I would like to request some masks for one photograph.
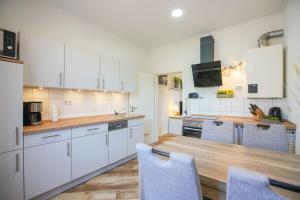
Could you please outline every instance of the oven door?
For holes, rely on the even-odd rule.
[[[201,138],[202,128],[198,127],[195,127],[183,126],[183,136],[198,138]]]

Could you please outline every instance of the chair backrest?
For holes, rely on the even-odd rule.
[[[139,174],[140,200],[181,200],[185,199],[194,200],[202,200],[202,195],[201,188],[199,178],[193,157],[178,154],[174,153],[170,153],[170,160],[162,160],[156,156],[152,152],[152,147],[144,144],[139,143],[136,147],[137,151],[139,166]]]
[[[211,140],[225,143],[232,144],[234,143],[234,126],[233,122],[226,121],[219,123],[220,122],[215,122],[211,120],[204,121],[202,129],[201,139],[207,140]]]
[[[235,167],[230,167],[228,171],[227,183],[226,200],[242,200],[240,199],[247,200],[281,200],[285,199],[271,190],[270,186],[268,177],[258,173],[242,169]]]
[[[276,125],[278,124],[271,125],[266,129],[255,124],[244,124],[242,144],[249,147],[253,147],[271,150],[275,151],[288,152],[288,141],[286,133],[286,127],[283,125]]]

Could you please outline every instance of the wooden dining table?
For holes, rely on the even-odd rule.
[[[194,138],[169,135],[167,140],[155,146],[155,149],[166,152],[173,152],[190,155],[194,157],[197,169],[199,174],[203,195],[211,199],[226,199],[226,188],[228,169],[230,166],[234,166],[261,173],[272,179],[274,179],[286,183],[300,186],[300,155],[278,152],[247,147],[241,145],[231,144],[227,144]],[[272,186],[272,190],[290,199],[300,199],[300,194],[298,193]]]

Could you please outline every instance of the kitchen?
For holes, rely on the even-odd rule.
[[[201,148],[193,152],[175,147],[185,144],[204,141],[203,130],[205,121],[212,121],[219,127],[224,122],[231,122],[233,126],[232,144],[238,154],[243,146],[248,124],[254,124],[263,129],[268,129],[275,124],[284,126],[288,161],[279,161],[280,170],[293,169],[278,177],[263,170],[265,162],[261,162],[259,167],[253,168],[244,163],[245,168],[265,173],[272,178],[295,186],[299,185],[297,166],[299,166],[299,116],[298,112],[299,80],[299,56],[296,44],[299,40],[294,33],[300,33],[294,27],[298,17],[293,0],[286,1],[282,6],[280,0],[271,7],[268,0],[265,0],[259,15],[253,14],[230,23],[218,26],[176,39],[168,35],[162,43],[155,39],[154,32],[159,30],[158,26],[141,28],[141,23],[135,24],[139,31],[130,33],[136,37],[135,43],[121,37],[121,29],[114,29],[117,23],[111,15],[113,12],[111,3],[103,1],[96,4],[104,10],[108,9],[110,13],[99,13],[92,9],[92,2],[79,12],[81,5],[80,1],[71,5],[69,0],[60,1],[50,0],[21,2],[16,0],[10,1],[6,0],[0,3],[0,26],[4,36],[14,38],[12,51],[1,56],[1,112],[6,114],[1,121],[1,139],[0,176],[2,181],[0,185],[1,199],[41,199],[58,198],[80,195],[86,192],[70,188],[83,187],[94,180],[127,167],[138,169],[136,144],[143,143],[157,146],[153,148],[163,151],[183,153],[194,156],[201,182],[206,184],[204,175],[215,179],[221,182],[222,187],[213,195],[208,192],[207,187],[202,186],[202,193],[216,200],[216,195],[220,193],[219,199],[225,199],[227,168],[219,177],[215,177],[200,164]],[[128,194],[132,194],[131,199],[138,199],[138,175],[136,170],[133,177],[124,178],[120,175],[102,184],[103,188],[113,185],[118,185],[116,180],[124,181],[124,186],[114,189],[99,190],[99,196],[89,199],[122,199],[113,195],[126,195],[125,185],[134,184],[134,190],[128,190]],[[216,69],[210,79],[198,72],[205,68],[212,68]],[[100,26],[98,20],[104,23],[106,14],[111,29],[118,30],[113,33]],[[182,18],[170,17],[178,24],[186,28],[180,20],[187,20],[188,15],[184,12]],[[153,39],[145,39],[149,28],[153,28]],[[85,17],[89,15],[87,11],[98,13],[98,19]],[[289,198],[298,198],[297,194],[286,192]],[[88,190],[86,195],[97,193],[97,190]],[[127,27],[133,26],[129,16]],[[105,198],[106,193],[112,194],[110,198]],[[268,154],[277,158],[278,154]],[[142,5],[137,3],[131,8]],[[208,63],[215,66],[203,66]],[[204,5],[209,3],[203,0]]]

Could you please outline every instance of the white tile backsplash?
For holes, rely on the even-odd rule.
[[[43,110],[42,114],[43,120],[51,119],[52,105],[56,105],[58,109],[59,118],[65,118],[96,115],[105,114],[112,114],[114,110],[121,112],[127,112],[128,106],[128,93],[120,94],[122,93],[109,93],[89,91],[78,91],[59,89],[44,89],[28,88],[24,88],[23,101],[43,101]]]
[[[270,108],[276,106],[281,108],[282,112],[282,117],[286,119],[288,116],[288,104],[286,99],[247,99],[241,95],[237,96],[236,94],[234,98],[216,98],[216,88],[201,88],[196,90],[203,99],[188,99],[188,107],[187,109],[189,114],[201,114],[220,115],[239,116],[246,117],[250,117],[252,116],[249,110],[249,104],[255,104],[259,106],[267,116]],[[205,95],[205,92],[210,93]]]

